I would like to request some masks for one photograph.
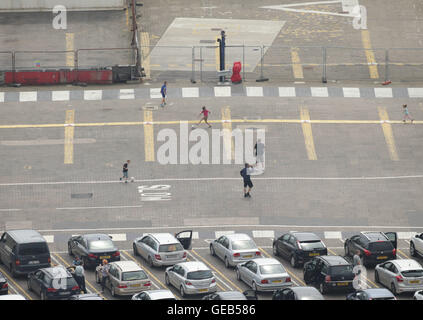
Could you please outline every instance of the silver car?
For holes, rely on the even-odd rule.
[[[375,268],[375,281],[380,283],[389,288],[394,295],[404,292],[412,292],[423,289],[423,268],[417,261],[410,259],[404,259],[402,260],[391,260],[381,264],[378,264]]]
[[[159,289],[161,290],[154,290],[146,291],[136,294],[132,296],[132,300],[177,300],[176,298],[170,290],[165,290]]]
[[[223,260],[227,269],[231,266],[235,266],[239,263],[247,261],[253,259],[261,257],[261,253],[254,241],[246,234],[231,234],[229,235],[224,235],[210,243],[210,251],[211,255],[216,256]]]
[[[155,266],[167,266],[187,261],[187,254],[186,250],[190,248],[192,236],[192,230],[188,231],[182,231],[174,236],[169,233],[155,233],[147,234],[142,237],[136,238],[133,243],[133,247],[134,255],[143,257],[148,263],[150,267]]]
[[[214,292],[217,290],[215,277],[212,272],[204,263],[196,261],[186,262],[177,264],[172,267],[168,267],[165,272],[165,281],[166,285],[170,284],[180,291],[181,296],[183,297],[187,294],[200,294]]]
[[[291,278],[281,263],[277,260],[273,258],[260,258],[252,260],[237,265],[236,270],[237,279],[243,281],[255,291],[272,291],[290,286],[292,286]]]

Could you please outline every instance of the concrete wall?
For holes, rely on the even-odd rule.
[[[55,5],[62,5],[66,7],[68,11],[78,11],[101,10],[119,10],[124,8],[126,4],[126,0],[0,0],[0,12],[30,12],[51,11]]]

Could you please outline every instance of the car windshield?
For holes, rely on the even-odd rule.
[[[130,281],[139,280],[143,280],[148,278],[145,272],[141,270],[137,271],[127,272],[124,272],[122,275],[122,281]]]
[[[172,244],[160,245],[159,248],[159,252],[169,252],[182,251],[183,249],[182,245],[179,243],[174,243],[176,244]]]
[[[264,265],[260,266],[260,273],[263,274],[275,274],[284,273],[286,272],[284,268],[281,264],[273,264],[269,265]]]
[[[31,243],[23,244],[19,245],[19,255],[33,255],[48,254],[49,252],[48,248],[46,244],[46,243],[41,242],[39,243]]]
[[[372,251],[392,251],[394,248],[391,242],[387,241],[382,241],[380,242],[374,242],[369,244],[369,250]]]
[[[325,248],[325,247],[321,241],[319,240],[315,241],[308,241],[300,242],[302,250],[311,250],[316,249]]]
[[[235,250],[243,250],[254,249],[257,247],[255,243],[251,240],[238,240],[232,242],[232,249]]]
[[[337,266],[332,266],[331,269],[331,273],[333,276],[337,275],[341,275],[348,274],[352,273],[353,269],[353,266],[351,265],[341,265]]]
[[[187,275],[187,279],[194,280],[199,280],[212,278],[213,276],[212,272],[209,270],[200,270],[202,271],[197,271],[189,272]]]
[[[411,270],[403,271],[402,274],[404,277],[423,277],[423,269],[419,269],[421,270]]]
[[[89,244],[89,249],[92,250],[113,250],[114,248],[113,242],[110,240],[96,240],[94,241],[90,241]]]

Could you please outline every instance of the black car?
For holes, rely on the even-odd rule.
[[[372,266],[390,260],[396,259],[397,235],[395,232],[361,232],[360,234],[352,236],[351,238],[345,240],[344,247],[346,257],[347,256],[354,256],[358,249],[360,252],[361,258],[364,266]]]
[[[68,242],[68,252],[70,256],[74,255],[79,257],[84,263],[84,267],[89,268],[93,268],[101,263],[104,258],[109,262],[120,261],[120,253],[118,249],[114,244],[111,237],[105,234],[88,234],[86,235],[80,235],[71,237]]]
[[[341,256],[319,256],[308,262],[304,266],[303,273],[304,271],[304,279],[306,284],[311,284],[319,288],[320,293],[324,294],[330,291],[342,291],[346,292],[353,291],[353,280],[355,276],[353,272],[353,266]]]
[[[53,267],[40,269],[29,274],[27,282],[28,290],[34,292],[40,296],[41,300],[58,299],[66,299],[73,295],[80,294],[80,289],[77,283],[68,270],[60,265]]]
[[[256,291],[252,290],[247,290],[243,292],[242,293],[238,291],[233,291],[217,292],[209,294],[203,297],[202,300],[258,300]]]
[[[97,294],[90,293],[88,294],[79,294],[71,296],[70,296],[68,300],[105,300],[102,297]]]
[[[292,267],[296,267],[303,264],[311,259],[316,256],[327,255],[327,249],[325,245],[319,237],[313,233],[303,232],[290,232],[283,235],[277,239],[273,240],[273,254],[276,256],[280,256],[290,261]]]
[[[312,287],[288,287],[290,288],[285,288],[274,291],[272,296],[272,300],[324,300],[322,295],[316,288]]]
[[[0,273],[0,295],[4,295],[8,294],[8,284],[7,280],[1,272]]]

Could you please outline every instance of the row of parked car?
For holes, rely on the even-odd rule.
[[[133,255],[142,257],[152,267],[166,267],[164,274],[165,283],[176,288],[183,297],[190,294],[205,294],[204,299],[257,299],[256,292],[265,291],[273,292],[273,299],[282,300],[322,299],[327,292],[337,291],[350,293],[346,299],[395,299],[395,295],[408,291],[416,292],[415,299],[420,299],[423,288],[423,268],[417,261],[409,259],[396,260],[397,237],[395,232],[362,232],[344,241],[345,257],[327,255],[328,251],[323,241],[315,233],[301,232],[289,232],[273,240],[273,254],[287,260],[294,268],[303,267],[304,281],[309,287],[295,287],[288,273],[280,261],[274,258],[264,258],[254,241],[247,234],[235,234],[223,235],[210,243],[210,254],[222,260],[227,268],[235,268],[237,279],[248,285],[251,289],[244,292],[217,292],[216,280],[212,271],[201,261],[187,261],[187,250],[191,248],[192,230],[186,230],[174,235],[167,233],[151,233],[135,239],[133,243]],[[95,295],[80,295],[80,289],[69,270],[60,265],[52,267],[49,249],[45,239],[35,230],[14,230],[3,233],[0,239],[0,261],[9,269],[13,276],[28,275],[28,289],[39,295],[41,299],[92,299],[102,299]],[[151,290],[151,282],[146,273],[138,264],[132,261],[121,261],[120,252],[108,234],[88,234],[73,236],[68,240],[68,253],[72,256],[77,256],[83,261],[85,268],[94,270],[97,282],[103,280],[97,267],[104,258],[110,262],[109,276],[106,285],[113,296],[120,295],[132,296],[133,300],[176,299],[170,290]],[[368,267],[375,266],[375,281],[390,289],[369,289],[362,291],[356,291],[353,286],[355,275],[352,264],[346,259],[358,251],[361,253],[363,264]],[[423,253],[423,234],[419,234],[410,239],[410,254],[416,256]],[[7,280],[0,276],[0,293],[7,293]]]

